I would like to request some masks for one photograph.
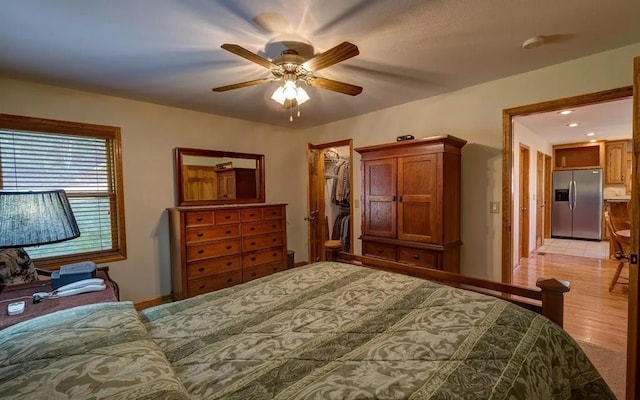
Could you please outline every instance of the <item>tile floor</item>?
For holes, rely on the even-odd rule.
[[[536,253],[548,253],[561,254],[602,259],[607,259],[609,251],[609,241],[593,241],[552,238],[544,239],[543,245],[536,249]]]

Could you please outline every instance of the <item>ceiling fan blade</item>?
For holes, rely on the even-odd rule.
[[[230,52],[246,59],[262,66],[269,69],[276,69],[279,67],[268,60],[250,51],[238,45],[232,44],[224,44],[220,47]]]
[[[222,92],[235,89],[266,83],[273,81],[273,79],[271,78],[261,78],[263,79],[259,79],[238,83],[224,86],[213,88],[212,90],[216,92]]]
[[[311,77],[306,80],[309,85],[312,86],[337,92],[354,96],[360,94],[362,91],[362,87],[350,84],[329,79],[325,78],[317,77]]]
[[[317,71],[353,57],[359,54],[358,46],[348,42],[344,42],[308,60],[302,64],[305,69],[309,71]]]

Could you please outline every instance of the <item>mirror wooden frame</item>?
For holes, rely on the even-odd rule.
[[[177,206],[219,205],[234,204],[257,203],[265,203],[265,186],[264,155],[260,154],[242,153],[202,149],[184,148],[179,147],[175,149],[175,169],[177,200]],[[192,200],[186,199],[184,191],[183,166],[185,156],[228,158],[250,159],[256,161],[256,167],[259,172],[257,179],[257,183],[260,187],[256,197],[248,198],[213,199],[199,200]]]

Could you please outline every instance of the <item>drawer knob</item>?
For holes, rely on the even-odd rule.
[[[277,271],[279,269],[277,267],[273,267],[273,271]]]
[[[273,257],[277,257],[278,253],[275,253],[274,251],[273,256]]]
[[[200,222],[203,221],[203,217],[200,217],[196,218],[196,221]]]
[[[227,261],[227,264],[225,265],[230,266],[233,264],[230,260],[228,263]]]
[[[273,237],[272,242],[276,242],[277,240],[277,238],[274,238]]]
[[[273,215],[277,215],[277,212],[273,211],[272,212],[271,214]]]
[[[251,227],[250,230],[251,231],[255,231],[255,227]]]
[[[412,258],[416,260],[419,260],[420,258],[420,256],[416,254],[412,255]]]
[[[200,284],[199,289],[204,289],[206,287],[203,283],[203,285],[201,285]]]
[[[225,230],[225,234],[231,234],[232,231],[231,230],[227,230],[226,232]]]
[[[256,259],[256,257],[253,257],[252,256],[251,261],[255,261]]]
[[[277,225],[273,224],[271,227],[274,229],[275,229]]]
[[[251,276],[254,277],[256,276],[256,272],[252,272]]]
[[[227,245],[226,248],[228,250],[232,248],[232,246],[231,245]]]
[[[204,236],[203,233],[197,233],[197,235],[195,236],[199,237],[203,237]]]
[[[256,214],[252,213],[251,212],[250,217],[254,217],[255,215]]]
[[[232,281],[232,278],[228,278],[227,281],[229,283],[233,282]]]
[[[256,242],[251,242],[250,244],[251,246],[255,246]]]
[[[199,254],[203,254],[204,252],[204,250],[202,249],[200,249],[196,252]]]
[[[230,215],[226,215],[225,218],[226,220],[227,218],[227,220],[231,218]]]
[[[383,249],[378,249],[376,250],[378,254],[382,254],[383,253]]]
[[[200,272],[204,272],[205,268],[201,267],[202,268],[198,268],[199,273]]]

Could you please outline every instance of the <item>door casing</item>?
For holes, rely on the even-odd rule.
[[[607,102],[633,96],[633,150],[632,173],[633,184],[631,201],[632,205],[631,218],[631,253],[638,254],[640,231],[640,207],[638,198],[640,182],[638,159],[640,155],[640,57],[636,57],[634,61],[634,85],[615,89],[532,104],[503,110],[503,146],[502,193],[502,281],[506,283],[512,283],[512,276],[513,234],[512,230],[513,218],[513,200],[512,196],[513,184],[512,178],[513,162],[513,118],[521,116]],[[627,354],[626,398],[630,400],[640,398],[640,370],[637,363],[640,358],[639,336],[640,332],[638,314],[639,293],[638,288],[638,265],[630,265],[629,278],[629,292]]]
[[[316,221],[309,221],[308,226],[308,252],[309,262],[314,262],[320,260],[324,260],[324,241],[321,239],[326,235],[324,222],[325,212],[324,204],[325,200],[324,181],[324,151],[331,148],[349,146],[349,158],[351,165],[349,172],[349,182],[350,188],[349,193],[350,215],[349,226],[350,232],[354,232],[353,227],[353,212],[354,208],[353,193],[353,139],[343,140],[319,144],[307,143],[308,181],[307,201],[308,207],[307,218],[316,218]],[[350,249],[354,249],[354,240],[353,233],[350,237]]]

